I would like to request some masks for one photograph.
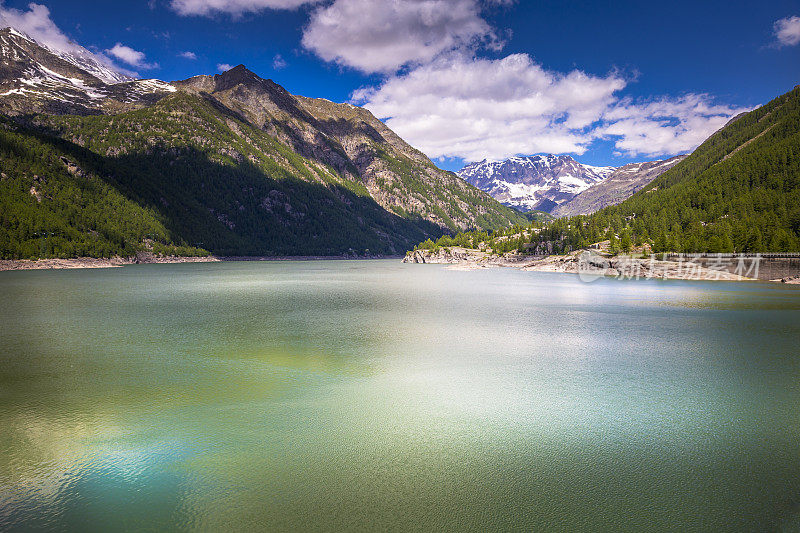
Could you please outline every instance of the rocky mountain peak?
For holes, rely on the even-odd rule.
[[[37,41],[25,33],[12,27],[0,28],[0,53],[3,63],[13,62],[24,64],[30,59],[44,64],[55,62],[56,73],[74,76],[87,83],[94,84],[100,83],[111,84],[129,82],[136,79],[118,71],[95,54],[74,43],[69,50],[55,49]]]
[[[122,111],[146,103],[150,103],[175,90],[170,84],[156,80],[137,80],[115,71],[86,49],[75,45],[68,51],[49,48],[14,28],[8,27],[0,31],[0,111],[12,115],[25,115],[35,113],[74,114],[96,114],[112,111]]]
[[[284,88],[270,79],[263,79],[245,66],[241,64],[217,75],[201,75],[173,83],[177,87],[188,92],[207,93],[224,100],[226,104],[234,104],[248,115],[260,115],[264,109],[276,110],[282,109],[290,114],[299,112],[297,99]]]
[[[486,160],[468,165],[457,173],[463,179],[487,192],[505,204],[525,211],[536,210],[550,211],[558,205],[569,200],[579,193],[606,178],[614,169],[613,167],[598,167],[581,164],[569,155],[542,154],[533,156],[515,157],[499,161],[490,161]]]
[[[0,30],[0,73],[3,82],[22,78],[29,79],[58,77],[79,80],[85,84],[95,86],[103,83],[101,79],[53,53],[23,33],[10,27]]]
[[[248,69],[242,63],[220,74],[214,75],[215,91],[223,91],[234,87],[238,85],[253,86],[263,85],[266,81]]]

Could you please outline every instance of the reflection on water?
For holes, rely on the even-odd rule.
[[[573,530],[792,530],[800,524],[800,294],[795,287],[754,283],[603,280],[584,285],[574,276],[504,270],[453,272],[436,266],[375,262],[244,263],[133,266],[111,270],[1,273],[0,287],[0,529],[223,529],[478,529]]]

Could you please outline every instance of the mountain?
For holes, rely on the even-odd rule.
[[[333,255],[351,252],[400,253],[419,240],[469,228],[489,230],[526,221],[523,216],[434,164],[361,107],[292,95],[272,80],[264,80],[241,65],[222,74],[168,83],[150,79],[109,83],[81,67],[74,57],[69,61],[11,29],[0,33],[4,48],[0,82],[0,108],[9,118],[0,123],[0,168],[7,176],[0,181],[0,254],[7,258],[37,256],[42,235],[51,235],[48,255],[127,253],[153,247],[198,247],[223,255]],[[114,212],[100,197],[116,197]],[[136,222],[145,211],[151,222]]]
[[[2,43],[2,55],[4,63],[10,60],[18,63],[24,62],[25,58],[31,54],[40,61],[52,62],[52,59],[48,59],[48,54],[54,55],[79,69],[76,73],[80,76],[86,74],[90,75],[95,79],[109,85],[126,82],[135,81],[135,78],[119,72],[110,66],[101,62],[101,58],[73,42],[69,51],[55,49],[39,43],[24,33],[12,27],[0,28],[0,43]]]
[[[752,111],[736,117],[711,136],[691,154],[678,160],[642,164],[635,172],[659,171],[659,165],[674,165],[625,200],[591,214],[559,218],[546,222],[533,222],[527,227],[509,227],[490,235],[473,231],[422,243],[417,247],[435,250],[441,246],[490,247],[495,253],[503,253],[516,250],[558,254],[569,252],[603,241],[613,251],[629,252],[635,247],[655,252],[700,253],[763,253],[800,252],[800,85],[793,90]],[[744,268],[750,268],[756,263],[748,261]]]
[[[593,213],[605,207],[618,204],[627,198],[684,159],[687,156],[677,156],[670,159],[628,164],[614,170],[606,179],[591,186],[571,199],[555,207],[551,212],[555,216],[559,217]]]
[[[482,161],[467,165],[457,173],[462,179],[488,193],[494,198],[506,205],[525,211],[537,210],[551,212],[559,205],[571,199],[594,184],[601,182],[616,169],[612,167],[597,167],[580,164],[568,155],[539,155],[526,157],[515,157],[501,161]]]
[[[711,253],[746,252],[800,252],[800,85],[793,90],[752,111],[732,120],[710,137],[693,152],[619,205],[607,207],[589,216],[558,219],[535,237],[539,241],[557,241],[561,246],[573,248],[612,237],[621,241],[650,243],[655,252]]]
[[[79,47],[70,52],[55,51],[41,45],[23,33],[11,28],[0,29],[0,112],[10,115],[37,113],[76,114],[98,114],[133,109],[152,103],[177,89],[168,84],[157,80],[136,80],[116,72],[101,63],[88,51]]]

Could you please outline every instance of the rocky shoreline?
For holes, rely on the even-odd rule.
[[[92,258],[88,257],[74,258],[57,258],[33,260],[0,260],[0,271],[23,270],[64,269],[103,268],[111,268],[134,264],[163,263],[163,264],[209,262],[219,262],[219,258],[212,256],[193,257],[181,256],[159,256],[147,253],[141,253],[131,257]]]
[[[689,261],[668,261],[656,260],[655,257],[639,258],[628,256],[609,256],[583,250],[564,255],[536,256],[513,253],[497,256],[478,250],[456,247],[444,248],[435,251],[427,250],[416,250],[408,253],[403,260],[404,263],[447,264],[451,270],[473,270],[485,268],[508,267],[529,271],[569,273],[578,275],[588,281],[604,277],[627,279],[668,279],[691,280],[754,281],[758,279],[719,268],[711,268]],[[800,284],[800,275],[770,281],[794,284]]]
[[[127,265],[156,263],[165,264],[211,262],[254,261],[300,261],[333,260],[393,259],[402,259],[402,255],[392,256],[377,255],[363,256],[344,255],[332,256],[206,256],[198,257],[176,256],[159,256],[149,253],[140,253],[133,257],[92,258],[88,257],[74,258],[57,258],[34,260],[0,260],[0,271],[21,270],[102,268],[113,268]]]

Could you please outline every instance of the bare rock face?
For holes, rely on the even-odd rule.
[[[133,264],[144,264],[151,263],[155,262],[155,255],[151,252],[141,251],[136,253],[133,259]]]
[[[403,260],[404,263],[430,264],[445,264],[474,263],[485,262],[489,255],[487,252],[459,247],[442,247],[435,250],[421,249],[408,252]]]
[[[590,214],[608,206],[619,204],[687,157],[682,155],[665,160],[629,164],[617,169],[604,180],[590,187],[570,200],[558,206],[552,210],[552,214],[559,217]]]
[[[409,252],[405,257],[402,262],[405,263],[409,263],[422,264],[426,263],[425,254],[418,250],[414,250],[416,251]]]

